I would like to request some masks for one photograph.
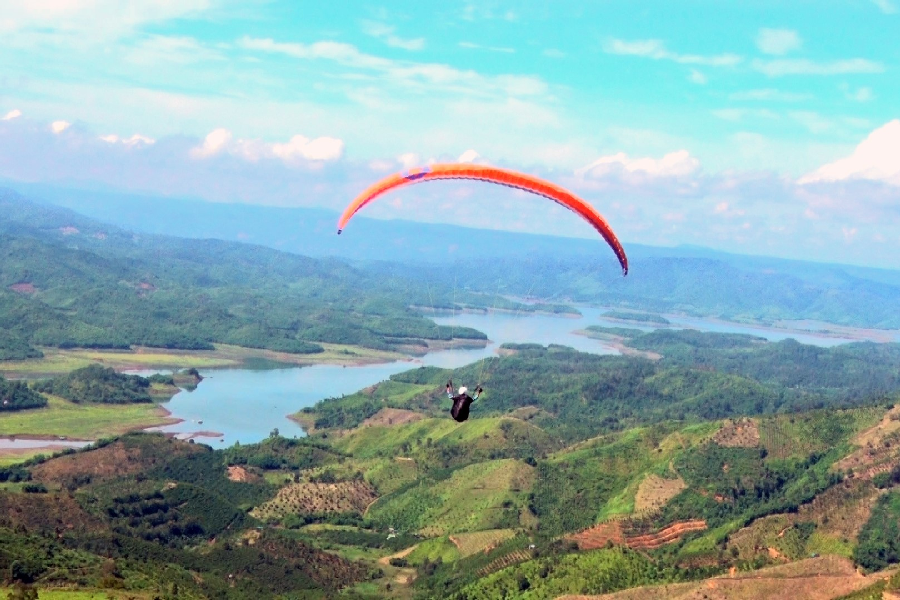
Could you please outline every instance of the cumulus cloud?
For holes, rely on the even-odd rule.
[[[895,14],[897,11],[897,9],[893,2],[889,0],[872,0],[875,5],[885,14]]]
[[[232,137],[232,133],[228,130],[224,128],[218,128],[209,133],[205,138],[202,145],[191,150],[191,156],[195,158],[206,158],[214,155],[226,149],[227,145],[231,142]]]
[[[895,119],[872,132],[864,141],[859,144],[851,155],[824,165],[799,179],[797,183],[804,184],[818,182],[832,182],[859,179],[880,181],[900,186],[900,119]]]
[[[691,82],[701,85],[705,85],[708,81],[706,76],[702,73],[696,69],[692,69],[689,78]]]
[[[458,157],[457,162],[464,163],[472,163],[477,161],[480,157],[479,153],[473,149],[469,149],[464,152]]]
[[[761,28],[757,34],[756,43],[760,51],[766,54],[777,55],[783,55],[802,46],[802,41],[796,31],[785,29],[779,29]]]
[[[741,57],[730,53],[708,56],[692,54],[681,54],[667,50],[663,42],[656,39],[627,41],[618,39],[611,39],[604,46],[604,50],[610,54],[637,56],[658,60],[668,60],[683,64],[692,64],[714,66],[734,66],[741,62]]]
[[[688,175],[697,170],[701,163],[686,150],[681,150],[664,155],[660,160],[648,157],[638,158],[631,158],[626,154],[622,152],[601,157],[586,166],[576,170],[577,175],[584,176],[601,177],[613,173],[629,173],[642,174],[653,177],[668,177]]]
[[[72,124],[64,120],[58,120],[51,123],[50,127],[53,133],[57,134],[61,133],[70,127]]]
[[[301,135],[295,135],[287,142],[268,143],[260,140],[234,139],[232,132],[224,128],[218,128],[208,134],[201,145],[193,148],[190,153],[193,158],[200,159],[208,158],[225,152],[252,162],[268,158],[277,158],[287,163],[301,161],[328,161],[340,158],[343,152],[343,140],[330,137],[322,137],[311,139]]]
[[[156,140],[152,138],[138,134],[134,134],[127,138],[121,138],[115,134],[109,134],[98,138],[110,144],[118,144],[120,143],[126,146],[151,145],[155,143]]]
[[[324,161],[337,159],[342,155],[344,144],[342,140],[331,137],[322,137],[311,139],[301,135],[294,135],[288,143],[276,143],[271,145],[272,154],[286,161],[301,159],[313,161]]]
[[[13,109],[7,113],[0,120],[7,121],[12,120],[21,116],[22,112],[17,109]]]
[[[409,169],[421,165],[421,160],[419,155],[415,153],[405,153],[397,156],[397,161],[401,164],[404,169]]]

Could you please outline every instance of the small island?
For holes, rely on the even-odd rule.
[[[640,323],[646,323],[652,325],[658,325],[667,326],[671,324],[669,320],[659,315],[650,313],[612,310],[603,314],[602,318],[606,319],[624,321],[630,321]]]

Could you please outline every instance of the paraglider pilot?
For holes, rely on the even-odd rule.
[[[456,396],[453,393],[453,388],[452,381],[448,381],[446,388],[447,396],[454,402],[450,411],[453,418],[458,422],[462,422],[468,419],[469,413],[469,408],[472,402],[476,401],[483,390],[480,386],[476,389],[474,396],[468,396],[468,391],[466,387],[460,387]]]

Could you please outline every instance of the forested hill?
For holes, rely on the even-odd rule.
[[[373,348],[426,347],[429,340],[448,340],[452,337],[484,339],[484,335],[468,328],[441,328],[407,308],[411,304],[429,302],[428,295],[447,296],[441,284],[430,288],[413,285],[409,280],[367,274],[334,259],[313,259],[258,246],[215,240],[190,240],[164,236],[138,235],[86,218],[66,209],[37,204],[10,192],[0,192],[0,332],[0,358],[23,358],[35,355],[35,345],[127,348],[131,344],[188,349],[209,348],[215,342],[301,353],[321,351],[320,342],[355,344]]]
[[[339,256],[353,260],[382,260],[391,263],[374,267],[435,283],[457,280],[474,290],[560,298],[661,311],[680,311],[706,316],[771,320],[784,319],[816,319],[845,325],[900,328],[900,271],[739,255],[692,247],[662,248],[624,242],[632,266],[628,278],[622,278],[613,255],[600,239],[579,239],[506,232],[395,220],[381,221],[358,216],[345,236],[333,235],[337,214],[321,209],[257,206],[58,189],[46,186],[32,186],[35,195],[138,231],[249,241],[311,256]]]
[[[535,296],[546,299],[565,298],[571,301],[660,312],[672,312],[734,320],[768,321],[809,319],[857,327],[900,328],[900,284],[894,283],[888,271],[881,281],[854,275],[850,267],[812,265],[813,276],[808,273],[811,263],[795,263],[797,269],[791,273],[705,256],[642,256],[629,250],[630,268],[628,276],[623,278],[610,251],[600,246],[595,256],[570,256],[547,253],[515,258],[511,257],[470,259],[457,262],[451,268],[393,263],[374,264],[370,268],[395,276],[414,274],[423,282],[438,282],[457,275],[471,290],[486,292],[501,289],[510,294]]]

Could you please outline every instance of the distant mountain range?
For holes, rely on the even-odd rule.
[[[74,209],[82,214],[132,231],[195,238],[211,238],[246,242],[306,256],[341,258],[374,273],[387,273],[432,282],[453,283],[470,291],[537,296],[547,298],[737,319],[815,319],[848,325],[900,329],[900,271],[732,254],[696,247],[665,248],[626,243],[632,270],[626,279],[621,278],[614,256],[601,240],[566,238],[438,225],[398,220],[354,219],[352,231],[336,236],[337,213],[322,209],[211,203],[206,201],[139,196],[103,191],[71,190],[47,185],[15,184],[16,188],[41,201]]]

